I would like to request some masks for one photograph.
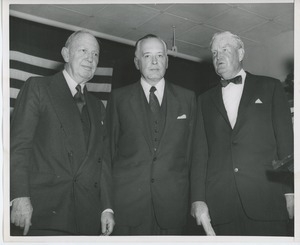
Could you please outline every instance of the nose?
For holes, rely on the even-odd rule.
[[[86,55],[87,57],[86,58],[89,62],[93,62],[93,56],[92,52],[88,52]]]
[[[158,57],[154,56],[152,58],[152,64],[157,64],[157,58]]]

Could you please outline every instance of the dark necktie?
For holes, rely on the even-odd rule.
[[[160,105],[158,100],[154,92],[156,91],[156,89],[153,85],[150,90],[149,98],[149,102],[150,108],[152,112],[152,113],[157,115],[158,114],[160,109]]]
[[[74,96],[74,101],[75,99],[78,108],[81,114],[81,120],[84,134],[85,138],[86,145],[88,146],[88,142],[90,130],[90,121],[88,112],[84,95],[81,90],[81,86],[77,84],[76,88],[77,92]],[[85,88],[84,88],[85,90],[87,89]]]
[[[79,85],[77,85],[76,88],[77,92],[74,96],[74,99],[81,114],[82,110],[82,109],[85,104],[85,99],[83,94],[81,90],[81,86]]]
[[[220,80],[222,87],[226,87],[228,84],[232,82],[232,83],[237,84],[242,84],[242,77],[240,76],[236,76],[238,77],[235,77],[231,79],[225,80],[221,80],[221,82]]]

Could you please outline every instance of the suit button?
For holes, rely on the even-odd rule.
[[[98,161],[98,163],[101,163],[101,158],[99,158]]]
[[[151,183],[154,183],[154,178],[152,178],[151,181]]]
[[[238,168],[234,168],[234,172],[238,172],[240,170]]]
[[[233,146],[234,145],[237,145],[237,141],[232,141]]]
[[[153,161],[156,161],[157,159],[157,157],[155,157],[154,156]]]

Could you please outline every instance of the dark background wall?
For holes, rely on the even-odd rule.
[[[10,50],[18,51],[38,57],[64,63],[61,54],[61,50],[72,31],[46,25],[14,17],[10,17],[10,31],[9,36]],[[101,43],[100,59],[98,67],[113,67],[113,73],[111,77],[94,77],[92,81],[101,83],[101,79],[112,84],[112,89],[124,86],[137,81],[140,77],[139,73],[136,69],[133,62],[134,54],[134,47],[127,45],[111,41],[97,38]],[[169,67],[166,73],[166,79],[171,82],[192,90],[198,95],[212,86],[216,83],[217,77],[213,71],[213,67],[210,61],[205,61],[200,63],[186,60],[180,58],[169,56]],[[62,69],[62,65],[51,69],[34,66],[13,60],[10,60],[10,69],[16,69],[35,73],[43,76],[53,74]],[[20,88],[25,81],[16,81],[16,79],[10,79],[11,86],[15,88]],[[99,92],[98,97],[105,100],[107,99],[108,95],[104,93]]]

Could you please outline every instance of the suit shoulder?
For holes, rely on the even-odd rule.
[[[248,72],[247,71],[247,76],[250,76],[248,77],[259,81],[260,82],[268,83],[272,84],[281,83],[280,80],[269,76],[259,75],[255,75]],[[247,77],[246,78],[247,80]]]
[[[59,73],[56,73],[56,74],[48,76],[36,76],[30,77],[26,80],[25,84],[26,84],[34,86],[34,85],[41,86],[46,86],[50,84],[51,82],[52,81],[58,77],[59,75]]]
[[[133,84],[128,85],[118,88],[112,90],[111,93],[114,95],[126,94],[127,93],[130,91],[131,91],[138,85],[137,83],[133,83]]]
[[[218,85],[214,86],[203,92],[198,95],[197,100],[201,100],[200,99],[204,100],[209,97],[210,97],[212,93],[216,93],[216,90],[221,89],[220,86],[221,85]]]
[[[177,94],[179,94],[189,97],[195,97],[195,92],[191,90],[180,86],[175,84],[170,83],[172,87]]]

